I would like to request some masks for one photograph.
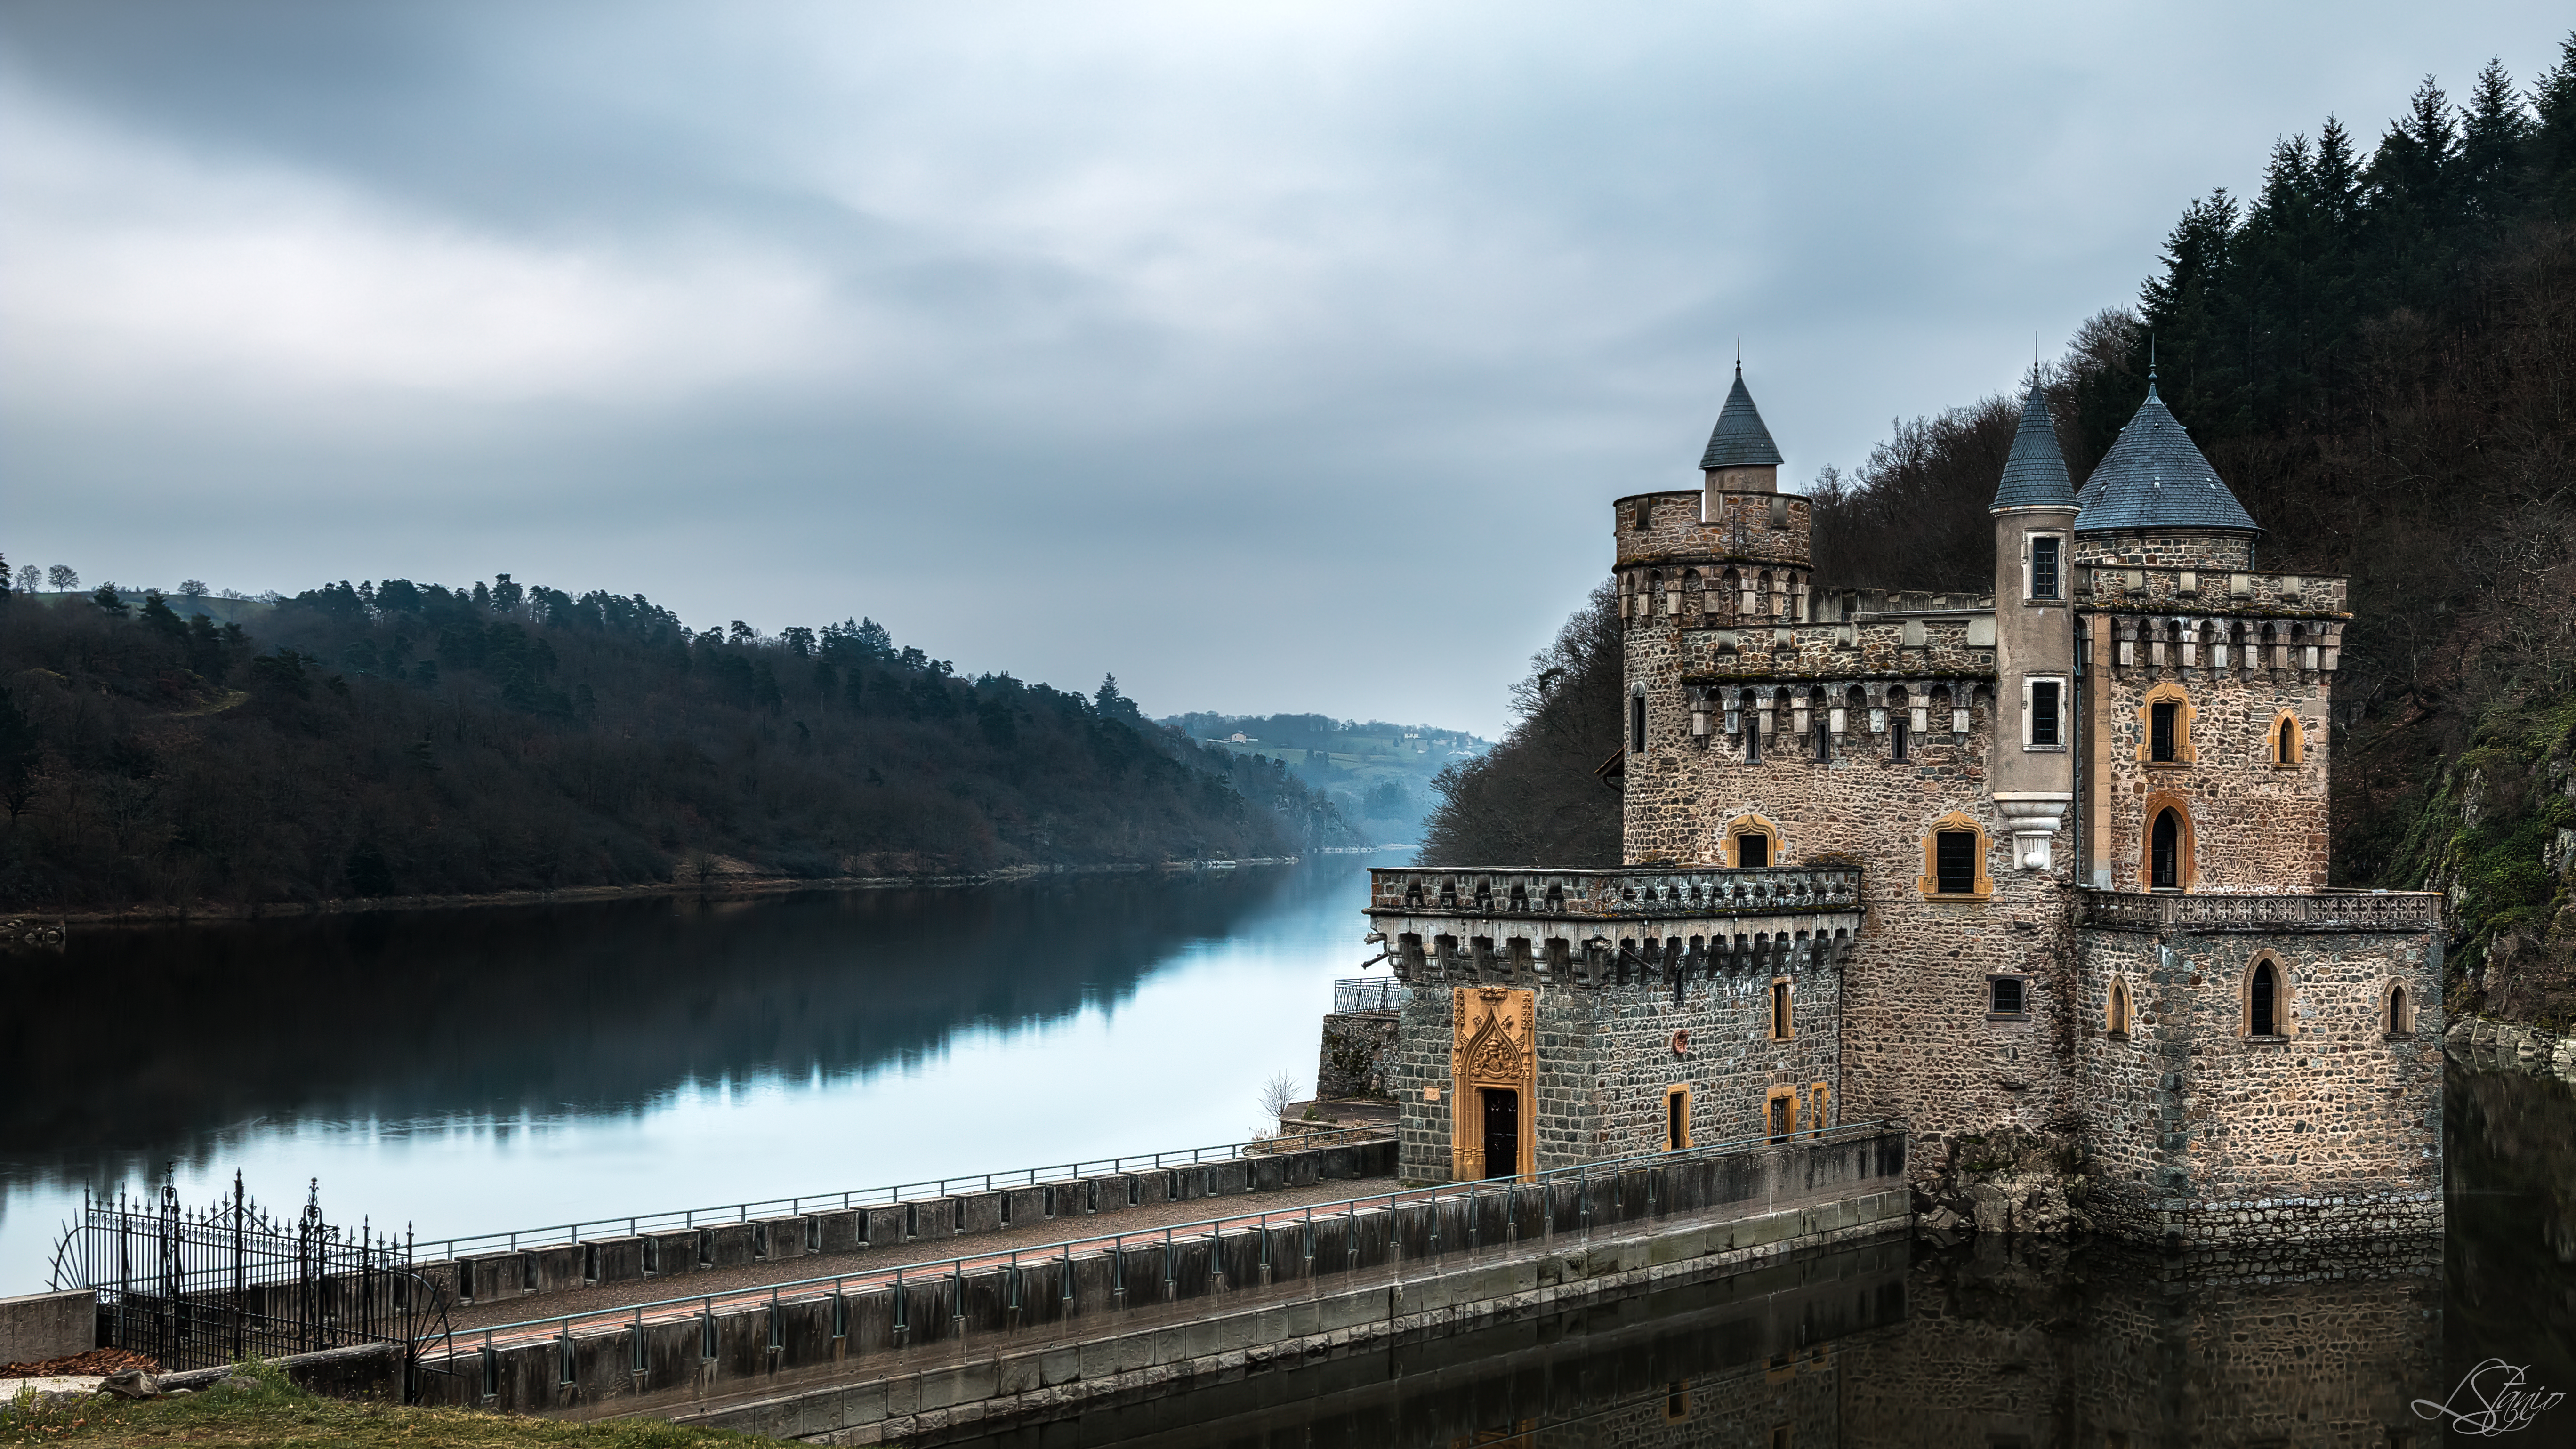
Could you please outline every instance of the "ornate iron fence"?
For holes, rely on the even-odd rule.
[[[424,1339],[445,1334],[447,1304],[442,1290],[412,1271],[412,1241],[362,1227],[352,1231],[324,1220],[316,1183],[299,1217],[282,1223],[248,1200],[238,1173],[230,1197],[202,1210],[183,1208],[173,1185],[166,1180],[156,1200],[85,1200],[80,1217],[67,1227],[53,1254],[54,1289],[89,1288],[97,1294],[100,1345],[144,1354],[170,1370],[216,1367],[240,1361],[367,1344],[394,1344],[406,1355],[406,1385]]]
[[[1392,977],[1342,978],[1334,981],[1334,1013],[1339,1014],[1366,1012],[1390,1012],[1398,1010],[1410,999],[1411,991]]]

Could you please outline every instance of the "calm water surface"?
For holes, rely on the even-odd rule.
[[[1259,1085],[1282,1070],[1311,1086],[1330,982],[1364,961],[1365,864],[1387,855],[1174,876],[1098,876],[968,889],[824,893],[715,902],[681,899],[131,929],[76,929],[66,954],[0,958],[17,1002],[51,1001],[48,1011],[0,1013],[0,1294],[42,1287],[48,1247],[83,1190],[151,1185],[172,1162],[184,1201],[209,1202],[240,1168],[254,1197],[291,1209],[315,1177],[332,1218],[414,1225],[423,1236],[445,1236],[1240,1140],[1261,1124]]]

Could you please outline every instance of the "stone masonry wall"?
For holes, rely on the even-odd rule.
[[[2072,552],[2075,562],[2221,570],[2250,570],[2253,560],[2253,538],[2241,532],[2158,530],[2089,531],[2076,534]]]
[[[1845,965],[1841,1031],[1847,1117],[1904,1116],[1928,1147],[1954,1134],[2011,1124],[2042,1133],[2066,1114],[2069,875],[2014,872],[2009,836],[1987,793],[1988,750],[1995,713],[1989,701],[1975,704],[1966,737],[1953,737],[1944,718],[1914,741],[1907,761],[1892,760],[1887,737],[1847,710],[1846,730],[1829,762],[1815,762],[1787,719],[1759,763],[1746,764],[1739,735],[1692,743],[1685,709],[1652,707],[1657,689],[1669,687],[1669,642],[1656,630],[1630,634],[1629,677],[1649,683],[1649,750],[1629,759],[1624,779],[1627,858],[1717,863],[1729,824],[1750,814],[1778,826],[1781,865],[1848,857],[1861,863],[1866,918]],[[1927,833],[1955,812],[1985,831],[1989,899],[1927,900],[1919,888]],[[1989,978],[2021,977],[2027,1009],[2017,1020],[1989,1016]],[[1917,1171],[1932,1171],[1941,1154],[1918,1153]]]
[[[2170,665],[2097,668],[2092,672],[2107,749],[2091,752],[2107,763],[2090,790],[2109,830],[2108,888],[2133,892],[2150,888],[2142,873],[2153,814],[2178,800],[2189,817],[2192,871],[2182,888],[2199,892],[2260,893],[2319,889],[2328,883],[2327,783],[2330,749],[2327,713],[2330,673]],[[2167,765],[2146,761],[2148,694],[2168,683],[2183,690],[2190,759]],[[2298,718],[2304,746],[2300,764],[2273,764],[2274,733],[2284,710]]]
[[[2136,1238],[2179,1237],[2185,1244],[2304,1235],[2439,1233],[2441,1226],[2441,969],[2438,943],[2430,937],[2329,932],[2178,935],[2168,944],[2142,932],[2089,929],[2082,934],[2085,959],[2077,1067],[2095,1183],[2091,1207],[2098,1225]],[[2285,980],[2284,1039],[2248,1039],[2245,986],[2258,953],[2270,952]],[[2403,985],[2414,1008],[2412,1033],[2393,1037],[2385,1032],[2388,987]],[[2124,983],[2134,1018],[2125,1036],[2105,1030],[2113,980]]]
[[[1366,1098],[1385,1099],[1393,1095],[1398,1052],[1398,1016],[1391,1011],[1326,1014],[1323,1021],[1315,1090],[1318,1100]]]
[[[1756,1137],[1767,1131],[1764,1113],[1773,1089],[1788,1088],[1796,1093],[1798,1131],[1847,1121],[1840,1100],[1839,970],[1804,961],[1790,971],[1795,1037],[1780,1043],[1768,1038],[1770,970],[1695,976],[1684,982],[1678,1005],[1671,982],[1638,972],[1625,985],[1539,987],[1536,995],[1537,1075],[1534,1132],[1536,1168],[1545,1170],[1664,1149],[1668,1088],[1690,1087],[1689,1136],[1698,1145]],[[1444,989],[1417,989],[1404,1011],[1393,1085],[1401,1111],[1398,1176],[1408,1182],[1447,1181],[1452,1175],[1451,995]],[[1688,1033],[1683,1052],[1672,1051],[1676,1031]]]

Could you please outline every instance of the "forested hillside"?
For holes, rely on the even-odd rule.
[[[1143,718],[1110,679],[1088,697],[996,674],[968,680],[865,620],[761,636],[744,624],[696,633],[646,598],[522,586],[506,576],[459,590],[402,581],[321,587],[266,607],[224,602],[233,624],[151,592],[0,596],[0,905],[10,909],[280,902],[706,880],[745,873],[806,877],[970,872],[1021,864],[1135,863],[1278,855],[1358,841],[1334,810],[1276,764],[1209,750]]]
[[[1301,779],[1332,802],[1365,838],[1379,844],[1416,842],[1420,837],[1422,818],[1435,797],[1433,783],[1440,770],[1478,756],[1491,746],[1471,733],[1429,726],[1338,720],[1319,714],[1232,715],[1197,712],[1163,718],[1163,723],[1183,730],[1206,746],[1286,762]]]
[[[2351,575],[2353,612],[2335,693],[2334,858],[2338,882],[2452,891],[2462,1001],[2564,1026],[2576,1013],[2576,930],[2568,874],[2576,865],[2576,358],[2576,36],[2528,91],[2491,65],[2457,104],[2429,78],[2366,153],[2339,121],[2275,142],[2259,193],[2243,200],[2217,190],[2186,209],[2135,306],[2109,308],[2084,327],[2045,379],[2071,470],[2084,478],[2145,395],[2151,350],[2162,394],[2266,533],[2257,552],[2266,568]],[[1990,500],[2011,440],[2018,399],[1999,395],[1903,425],[1857,469],[1816,480],[1815,566],[1822,586],[1990,589]],[[1431,827],[1440,859],[1520,860],[1507,827],[1521,791],[1550,814],[1618,743],[1616,696],[1536,687],[1543,673],[1519,687],[1524,719],[1482,772],[1461,772]],[[1544,779],[1503,771],[1506,760],[1545,758]],[[1583,747],[1541,748],[1539,741],[1580,736]]]

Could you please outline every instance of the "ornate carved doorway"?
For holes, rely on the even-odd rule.
[[[1535,991],[1497,987],[1453,987],[1453,1180],[1524,1175],[1534,1170],[1535,1102]]]

